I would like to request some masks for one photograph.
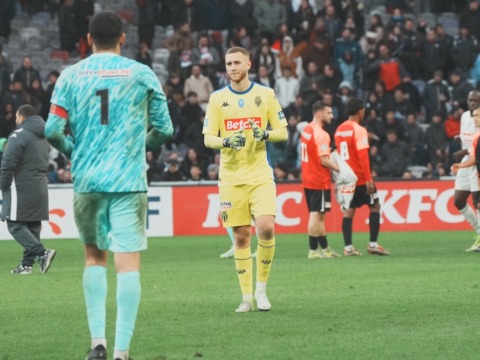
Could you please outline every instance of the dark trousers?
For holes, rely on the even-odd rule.
[[[21,263],[25,266],[31,266],[34,264],[36,257],[44,255],[45,250],[44,246],[40,242],[41,221],[7,221],[8,231],[19,244],[24,248],[23,257]]]

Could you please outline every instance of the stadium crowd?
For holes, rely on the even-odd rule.
[[[459,135],[461,114],[467,110],[467,95],[472,89],[480,88],[480,61],[478,40],[480,36],[480,4],[478,0],[428,0],[418,1],[396,0],[181,0],[137,0],[133,2],[114,0],[96,3],[92,0],[2,0],[0,5],[0,144],[15,129],[15,109],[24,104],[33,104],[46,120],[53,88],[61,70],[67,65],[84,58],[90,51],[86,42],[87,25],[96,8],[115,9],[126,22],[127,41],[134,42],[135,51],[127,54],[152,68],[162,80],[175,131],[173,140],[165,145],[160,153],[147,153],[148,181],[218,180],[219,153],[205,148],[202,132],[205,110],[211,93],[228,83],[224,65],[224,53],[229,46],[242,46],[250,51],[252,62],[251,79],[274,88],[288,120],[289,137],[287,143],[268,143],[277,181],[294,180],[300,178],[299,135],[303,124],[312,120],[311,104],[320,99],[333,108],[334,120],[328,130],[331,135],[344,120],[344,105],[351,94],[364,100],[367,111],[363,123],[369,134],[371,163],[375,178],[425,178],[449,175],[452,154],[460,148],[455,138]],[[45,19],[58,27],[51,56],[62,59],[57,69],[43,68],[45,64],[32,54],[42,40],[42,35],[29,39],[24,49],[15,46],[22,28],[12,29],[10,24],[18,18]],[[50,183],[71,183],[70,161],[53,150],[50,156]],[[19,56],[11,50],[16,48],[21,57],[21,65],[10,60]]]

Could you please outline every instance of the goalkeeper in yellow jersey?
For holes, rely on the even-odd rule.
[[[225,54],[226,69],[231,81],[230,85],[224,87],[211,94],[207,108],[203,131],[205,144],[209,148],[221,150],[219,181],[219,187],[221,216],[224,227],[233,227],[235,242],[234,254],[235,263],[243,298],[236,312],[248,312],[254,310],[252,273],[253,263],[250,244],[251,240],[251,219],[254,219],[258,240],[256,263],[257,267],[255,298],[258,310],[267,311],[271,308],[266,292],[266,284],[270,273],[275,247],[274,227],[276,210],[276,190],[273,175],[273,169],[266,152],[266,141],[282,142],[287,140],[287,123],[281,107],[272,89],[250,81],[247,74],[251,66],[248,50],[240,47],[232,47]]]

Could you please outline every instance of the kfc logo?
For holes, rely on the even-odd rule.
[[[260,128],[262,127],[261,122],[261,118],[259,117],[254,117],[250,118],[246,118],[226,119],[224,120],[225,128],[226,131],[236,131],[242,129],[251,129],[251,125],[249,124],[249,120],[253,120],[255,124],[259,126]]]

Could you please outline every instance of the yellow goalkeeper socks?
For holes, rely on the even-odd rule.
[[[252,269],[253,265],[251,253],[251,249],[252,248],[248,247],[244,249],[240,249],[234,248],[235,265],[241,289],[242,294],[244,299],[251,299],[253,294],[252,285]]]
[[[266,283],[269,277],[275,250],[275,239],[274,237],[270,240],[266,240],[258,239],[257,255],[256,259],[257,265],[257,282]]]

